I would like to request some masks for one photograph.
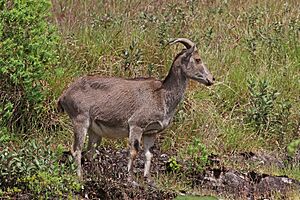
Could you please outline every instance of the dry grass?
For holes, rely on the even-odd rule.
[[[98,74],[108,76],[132,77],[141,76],[150,76],[161,79],[167,74],[173,58],[182,47],[178,45],[174,47],[164,47],[169,38],[186,37],[196,42],[205,62],[217,79],[215,86],[207,88],[196,83],[191,83],[184,101],[180,106],[172,126],[163,133],[162,149],[167,151],[176,149],[178,154],[184,157],[186,153],[186,148],[196,139],[200,139],[209,152],[220,155],[232,155],[240,152],[255,151],[270,151],[276,154],[285,154],[285,148],[292,141],[300,137],[297,127],[300,122],[299,112],[300,108],[300,61],[299,9],[299,2],[295,0],[285,1],[258,1],[254,0],[244,1],[179,1],[175,0],[169,1],[99,1],[93,0],[83,1],[72,1],[52,0],[54,20],[62,36],[62,43],[60,55],[61,63],[64,73],[64,80],[53,81],[53,91],[58,94],[74,78],[84,74]],[[292,106],[288,115],[289,129],[284,132],[277,131],[279,136],[267,129],[263,132],[258,131],[253,124],[246,123],[247,113],[252,109],[251,105],[248,80],[267,80],[270,87],[275,88],[280,94],[274,102],[273,113],[280,115],[278,110],[280,101],[288,101]],[[292,168],[283,170],[280,174],[286,174],[299,180],[297,169]],[[122,141],[115,142],[105,141],[105,145],[123,147],[127,144]],[[188,186],[176,183],[170,179],[169,184],[182,189]],[[123,57],[125,50],[129,55],[128,59]],[[278,173],[272,169],[268,173]],[[125,62],[129,63],[129,67],[125,67]],[[279,137],[283,137],[284,141],[279,141]]]

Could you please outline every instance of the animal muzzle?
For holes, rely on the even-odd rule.
[[[215,80],[215,78],[211,75],[209,76],[207,76],[206,81],[206,85],[209,86],[213,85]]]

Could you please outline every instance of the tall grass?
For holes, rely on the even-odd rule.
[[[51,22],[57,27],[61,39],[58,48],[58,63],[44,80],[49,94],[44,107],[49,116],[44,128],[39,121],[18,125],[21,129],[33,131],[39,124],[38,132],[46,130],[38,136],[44,140],[44,132],[52,131],[51,134],[58,143],[70,146],[72,134],[70,123],[67,117],[61,117],[55,113],[55,98],[59,96],[65,87],[77,77],[88,74],[96,74],[104,76],[135,77],[145,76],[163,79],[167,73],[175,56],[183,47],[179,45],[167,47],[167,42],[172,38],[185,37],[196,42],[202,58],[217,80],[215,85],[208,88],[191,81],[184,101],[180,104],[172,125],[159,139],[162,150],[175,152],[184,160],[190,157],[207,161],[207,157],[210,153],[225,155],[248,151],[272,151],[278,154],[285,153],[287,146],[300,138],[300,22],[299,1],[267,0],[260,1],[254,0],[243,1],[209,0],[170,1],[156,0],[152,1],[124,0],[88,0],[84,1],[68,0],[52,0],[52,13]],[[271,173],[284,174],[299,179],[299,170],[296,165],[282,169],[264,169]],[[157,177],[163,182],[168,183],[175,188],[189,187],[189,183],[174,184],[178,178],[165,176]],[[1,134],[0,143],[22,143],[24,139],[16,139],[12,136]],[[104,141],[103,145],[125,146],[124,141]],[[192,154],[186,150],[194,146],[196,153]],[[40,180],[51,179],[39,173]],[[11,106],[7,104],[1,111],[9,110]],[[35,126],[31,129],[27,129],[28,126]],[[24,53],[24,58],[29,58]]]
[[[165,132],[167,136],[176,135],[174,142],[174,137],[166,138],[164,142],[166,149],[176,146],[183,147],[190,142],[187,138],[200,137],[211,150],[221,153],[259,149],[270,143],[267,148],[272,151],[284,148],[287,144],[298,137],[296,132],[299,122],[300,66],[299,57],[300,53],[299,38],[299,3],[295,1],[188,1],[184,2],[180,1],[99,1],[91,0],[83,2],[53,0],[53,11],[57,25],[64,39],[61,49],[61,65],[64,69],[66,80],[53,83],[54,92],[58,93],[75,77],[86,74],[98,74],[106,76],[117,76],[126,77],[149,76],[161,79],[165,76],[176,53],[180,50],[181,46],[171,47],[165,46],[169,38],[186,37],[196,42],[203,58],[218,81],[213,87],[208,89],[195,83],[191,83],[184,102],[180,108],[172,127]],[[280,115],[279,107],[281,102],[288,102],[291,106],[288,116],[289,128],[282,136],[285,140],[280,140],[273,134],[269,135],[269,129],[265,129],[263,133],[255,128],[255,124],[248,123],[246,119],[251,109],[256,109],[251,103],[251,95],[249,81],[266,81],[269,87],[274,88],[278,94],[270,111],[275,115]]]
[[[187,151],[196,141],[200,148],[195,150],[203,156],[204,149],[206,157],[209,153],[224,155],[250,151],[272,151],[278,154],[284,154],[288,145],[299,138],[300,111],[300,13],[297,9],[300,5],[298,1],[217,1],[159,1],[104,1],[89,0],[85,1],[71,1],[53,0],[53,19],[61,33],[60,60],[61,76],[50,77],[52,92],[57,96],[74,78],[87,74],[96,74],[104,76],[135,77],[143,76],[161,79],[165,77],[177,52],[181,50],[182,46],[165,46],[171,38],[182,37],[190,38],[196,43],[203,59],[218,81],[210,89],[192,81],[184,100],[180,105],[171,127],[158,140],[163,151],[177,151],[177,156],[184,160],[191,157]],[[165,185],[166,181],[161,177],[157,177],[157,181],[165,187],[189,189],[189,183]],[[298,179],[298,166],[291,166],[279,172]],[[67,119],[61,119],[64,125],[59,133],[64,135],[63,139],[67,140],[70,128]],[[104,141],[103,145],[126,146],[124,141]],[[231,163],[229,159],[223,164],[236,167],[237,163]],[[165,179],[177,181],[177,178],[166,175]],[[270,173],[278,174],[278,169],[270,169]],[[237,168],[243,168],[242,164]]]

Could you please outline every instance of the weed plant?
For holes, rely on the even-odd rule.
[[[0,145],[0,186],[1,190],[0,194],[0,198],[16,197],[20,194],[29,194],[29,197],[34,198],[62,198],[71,197],[81,190],[81,185],[75,174],[75,167],[71,156],[68,157],[64,163],[61,159],[63,155],[63,149],[61,145],[57,146],[56,151],[52,150],[51,143],[52,143],[51,139],[47,138],[44,143],[39,143],[35,140],[26,140],[22,146],[12,146],[8,147],[8,144],[3,142]]]

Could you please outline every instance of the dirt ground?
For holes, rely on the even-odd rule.
[[[193,187],[201,188],[205,190],[221,196],[230,196],[235,199],[270,199],[274,193],[280,194],[280,198],[285,198],[286,192],[292,189],[300,190],[300,182],[285,176],[274,176],[266,174],[261,174],[254,171],[243,172],[233,169],[226,168],[220,164],[221,158],[215,155],[210,155],[210,165],[205,167],[202,172],[192,171],[186,172],[185,163],[181,163],[182,167],[178,173],[185,173],[190,182]],[[99,147],[93,161],[84,160],[85,184],[84,189],[80,195],[85,199],[150,199],[173,199],[179,194],[174,191],[168,191],[158,187],[153,187],[149,186],[139,179],[140,186],[134,186],[127,182],[127,150],[118,150],[105,147]],[[257,155],[251,152],[240,154],[231,158],[223,158],[226,159],[236,159],[237,162],[247,162],[258,163],[268,165],[284,165],[281,161],[269,155]],[[154,155],[151,169],[152,173],[159,173],[157,174],[169,173],[168,164],[168,160],[173,154],[162,152],[155,146],[153,150]],[[142,176],[144,166],[143,155],[139,154],[135,166],[135,175]]]

